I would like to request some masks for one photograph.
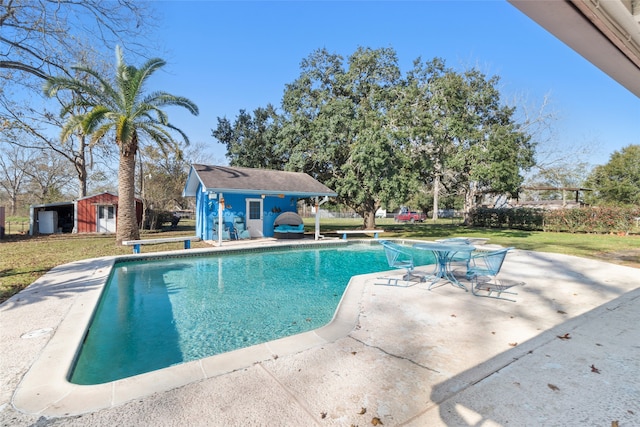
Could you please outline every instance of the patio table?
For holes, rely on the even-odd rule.
[[[449,238],[435,240],[436,242],[445,243],[452,243],[473,244],[478,244],[482,245],[486,243],[490,240],[489,238],[467,237],[453,237]]]
[[[465,285],[459,282],[455,277],[451,268],[451,262],[456,254],[461,253],[468,259],[475,248],[473,245],[460,242],[451,243],[437,242],[414,243],[413,247],[420,250],[427,250],[432,251],[436,259],[436,267],[431,284],[429,286],[429,290],[437,282],[441,279],[445,280],[456,286],[468,291]]]

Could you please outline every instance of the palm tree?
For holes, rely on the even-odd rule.
[[[91,135],[92,144],[112,132],[119,150],[118,191],[119,198],[116,241],[120,245],[124,240],[139,239],[139,234],[135,205],[135,157],[138,152],[141,136],[156,143],[163,152],[176,149],[177,145],[173,137],[173,132],[180,134],[185,143],[189,143],[188,138],[184,132],[169,123],[167,114],[160,108],[173,105],[184,107],[194,115],[198,115],[198,108],[193,102],[186,98],[159,91],[145,94],[144,89],[145,84],[151,75],[166,64],[164,60],[157,58],[151,59],[139,68],[125,64],[121,48],[116,47],[116,73],[113,83],[91,68],[82,66],[72,68],[91,77],[89,80],[63,77],[54,77],[45,82],[44,91],[47,96],[52,97],[60,90],[70,90],[80,95],[75,97],[75,105],[69,105],[63,109],[62,116],[66,116],[75,106],[82,105],[88,107],[87,113],[80,115],[71,115],[63,127],[61,137],[63,141],[72,133],[80,130],[86,135]]]

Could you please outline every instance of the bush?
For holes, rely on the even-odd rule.
[[[636,227],[636,218],[640,217],[640,207],[621,207],[599,206],[597,207],[588,207],[576,209],[568,209],[549,211],[545,213],[544,231],[568,232],[603,233],[628,234]]]
[[[535,208],[503,208],[499,209],[485,208],[478,208],[471,211],[470,216],[471,225],[479,227],[494,228],[504,228],[528,230],[543,230],[544,210]]]
[[[640,207],[619,207],[602,206],[567,209],[547,210],[536,208],[523,208],[501,209],[479,208],[472,211],[470,215],[471,225],[479,227],[494,228],[504,228],[528,230],[539,230],[552,232],[589,233],[603,233],[628,234],[636,228],[637,222],[636,218],[640,218]]]
[[[173,218],[173,213],[169,211],[163,210],[158,210],[150,209],[146,212],[146,216],[144,225],[144,229],[149,230],[158,230],[162,229],[163,224],[167,223],[171,223]]]

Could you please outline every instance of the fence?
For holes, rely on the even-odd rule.
[[[18,234],[28,234],[30,226],[29,221],[18,221],[20,222],[12,221],[5,221],[5,235]]]

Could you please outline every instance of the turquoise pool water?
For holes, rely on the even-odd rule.
[[[71,376],[71,382],[78,384],[99,384],[273,340],[318,328],[331,320],[350,278],[355,275],[389,270],[383,250],[379,244],[360,243],[356,244],[271,250],[126,262],[116,263],[104,291]],[[433,263],[429,251],[413,251],[417,265]]]

